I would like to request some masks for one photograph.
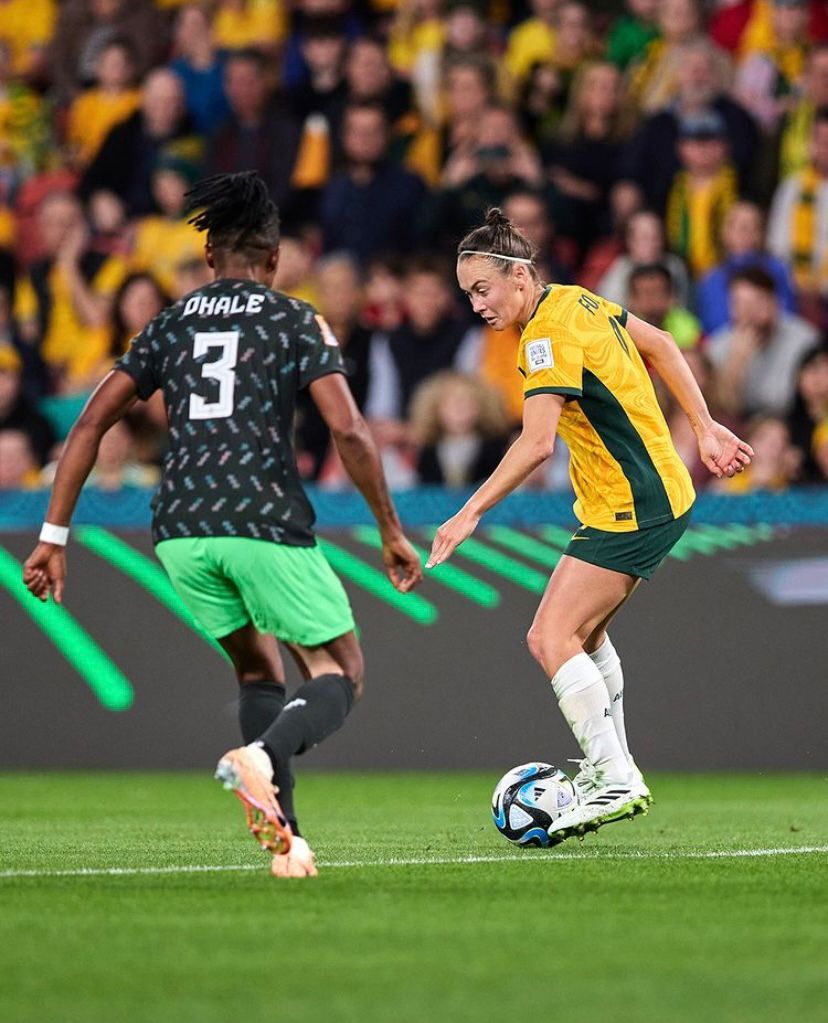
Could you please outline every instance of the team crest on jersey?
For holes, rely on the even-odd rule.
[[[315,319],[320,329],[325,344],[329,346],[338,347],[338,341],[335,336],[329,325],[322,315],[316,314]]]
[[[550,338],[542,338],[529,342],[526,346],[526,353],[528,368],[529,372],[552,368],[554,367],[554,360]]]

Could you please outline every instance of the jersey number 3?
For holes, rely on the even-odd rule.
[[[199,420],[230,417],[234,410],[235,371],[238,355],[239,331],[228,331],[224,332],[197,332],[194,337],[193,355],[196,360],[206,355],[211,348],[220,348],[220,356],[216,361],[203,363],[201,367],[201,375],[203,379],[216,380],[219,385],[218,400],[209,402],[199,394],[190,394],[189,418]]]

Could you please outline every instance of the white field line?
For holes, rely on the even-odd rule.
[[[341,869],[443,865],[461,865],[504,862],[547,863],[581,860],[707,860],[739,858],[757,858],[828,853],[828,845],[707,851],[664,852],[652,851],[606,852],[601,850],[564,853],[538,851],[498,855],[476,855],[440,858],[386,858],[358,861],[319,861],[319,867],[325,869]],[[259,871],[267,864],[263,861],[257,864],[215,865],[176,865],[153,867],[82,868],[63,870],[12,869],[0,871],[0,878],[43,878],[56,877],[185,875],[190,874]]]

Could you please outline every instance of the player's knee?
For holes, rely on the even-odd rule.
[[[527,634],[527,643],[531,654],[538,663],[543,664],[544,638],[539,629],[534,624],[529,630]]]
[[[531,654],[541,667],[551,676],[560,664],[567,659],[566,650],[569,645],[558,636],[548,630],[541,631],[534,623],[527,635],[527,643]]]

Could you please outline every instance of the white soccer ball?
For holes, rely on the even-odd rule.
[[[495,825],[502,835],[512,842],[523,846],[549,846],[548,828],[562,815],[574,807],[578,800],[577,793],[571,780],[558,768],[542,762],[532,762],[513,768],[502,777],[495,788],[492,798],[492,814]]]

